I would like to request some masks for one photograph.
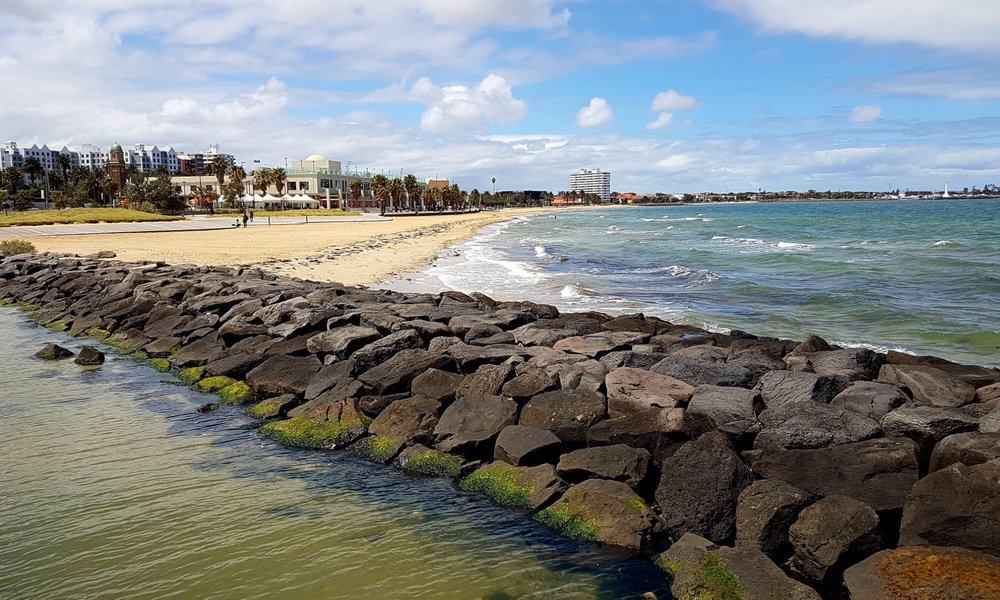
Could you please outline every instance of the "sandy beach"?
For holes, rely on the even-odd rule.
[[[336,281],[348,285],[369,285],[421,270],[433,261],[439,250],[469,239],[482,227],[521,216],[554,210],[550,208],[535,209],[511,209],[459,215],[399,217],[387,222],[327,223],[244,228],[216,231],[191,231],[63,236],[26,237],[40,251],[86,255],[105,250],[114,251],[119,259],[128,261],[159,260],[174,264],[221,265],[258,265],[277,274],[319,281]]]

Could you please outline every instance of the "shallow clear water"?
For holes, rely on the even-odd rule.
[[[418,479],[338,453],[299,451],[275,446],[246,427],[249,421],[234,408],[200,416],[194,409],[209,397],[160,381],[168,377],[111,354],[102,369],[85,371],[70,361],[47,363],[30,357],[47,340],[78,348],[81,342],[34,326],[15,309],[0,308],[0,581],[0,595],[4,600],[156,598],[242,599],[283,597],[300,599],[397,598],[489,598],[633,598],[653,589],[663,599],[662,576],[649,562],[611,557],[591,546],[565,541],[517,513],[494,507],[480,497],[458,492],[449,481]]]
[[[642,312],[719,331],[737,327],[757,334],[801,338],[813,332],[837,343],[932,354],[982,364],[1000,366],[1000,200],[844,202],[631,207],[536,216],[489,228],[473,241],[446,251],[428,271],[388,285],[400,289],[480,291],[499,299],[530,299],[570,310],[597,310],[614,313]]]

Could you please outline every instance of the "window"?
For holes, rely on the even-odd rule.
[[[288,189],[289,191],[296,190],[296,183],[294,182],[289,182],[287,183]]]
[[[300,190],[303,191],[308,191],[309,189],[309,182],[305,181],[303,181],[300,186]]]

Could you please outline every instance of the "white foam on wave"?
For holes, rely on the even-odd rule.
[[[693,280],[693,283],[709,283],[723,278],[724,276],[713,271],[702,269],[694,269],[681,265],[670,265],[665,267],[643,268],[636,269],[629,271],[629,273],[655,275],[664,275],[681,279],[686,279]]]
[[[773,242],[757,238],[737,238],[720,235],[715,235],[710,240],[728,245],[743,247],[750,251],[764,252],[773,251],[810,251],[816,248],[814,245],[806,243],[784,242],[786,241]]]
[[[560,297],[567,299],[576,299],[595,295],[592,291],[580,286],[572,284],[569,284],[562,287],[560,291]]]
[[[614,225],[610,225],[606,230],[606,234],[616,234],[621,232],[622,231],[620,227]]]
[[[848,341],[836,341],[836,340],[831,343],[838,346],[853,348],[861,348],[884,354],[890,351],[894,351],[912,355],[917,354],[911,350],[901,346],[889,346],[866,343],[862,342]]]
[[[782,241],[777,243],[777,247],[781,249],[813,250],[815,246],[811,244],[786,242]]]
[[[550,258],[551,256],[547,251],[545,247],[546,246],[538,245],[534,247],[535,256],[539,258]]]
[[[746,228],[746,225],[739,225],[735,228],[740,229]]]
[[[932,247],[958,247],[962,245],[957,242],[949,240],[941,240],[932,244]]]
[[[712,222],[715,220],[712,218],[704,218],[700,220],[703,222]]]

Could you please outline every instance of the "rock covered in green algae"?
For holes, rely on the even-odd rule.
[[[260,420],[279,417],[298,401],[296,396],[289,394],[265,399],[247,408],[245,412],[249,417]]]
[[[417,444],[407,448],[394,460],[394,465],[408,474],[445,477],[455,477],[459,474],[461,467],[461,459],[455,456]]]
[[[212,393],[217,392],[230,385],[237,382],[231,378],[224,376],[216,376],[214,377],[208,377],[200,380],[193,385],[194,389],[201,392]]]
[[[351,453],[359,457],[374,462],[385,464],[395,458],[405,443],[390,436],[380,435],[373,435],[359,440],[350,446]]]
[[[668,574],[671,580],[671,592],[676,600],[819,600],[820,596],[812,589],[790,578],[758,549],[747,546],[734,548],[716,546],[706,539],[691,533],[684,535],[665,552],[656,557],[655,563]]]
[[[182,369],[176,374],[182,383],[193,386],[204,376],[204,367],[191,367],[189,368]]]
[[[649,507],[627,484],[617,481],[591,479],[572,487],[555,503],[537,513],[535,519],[560,534],[575,539],[600,542],[633,555],[640,552],[646,547],[652,524],[653,514]]]
[[[42,349],[35,353],[35,357],[45,360],[57,360],[71,357],[75,354],[70,350],[65,348],[54,343],[47,343]]]
[[[163,373],[168,372],[172,369],[169,361],[163,358],[154,358],[149,361],[149,365],[157,371]]]
[[[253,391],[247,383],[240,381],[236,381],[220,389],[216,392],[223,404],[245,404],[251,401],[254,397]]]
[[[93,346],[85,345],[81,349],[74,362],[77,364],[85,366],[93,366],[102,365],[105,361],[105,354]]]
[[[565,485],[560,481],[552,465],[546,464],[533,467],[516,467],[499,461],[481,467],[460,482],[459,487],[464,491],[483,493],[498,505],[507,507],[536,509],[546,504],[565,489]]]

